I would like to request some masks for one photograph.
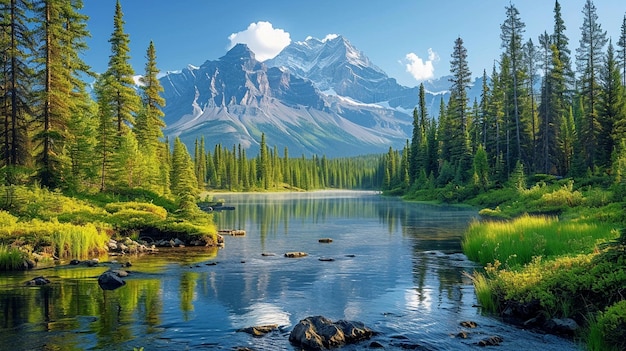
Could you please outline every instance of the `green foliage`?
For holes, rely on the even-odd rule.
[[[532,261],[534,257],[552,257],[568,254],[588,253],[594,249],[598,241],[604,241],[615,238],[617,234],[611,225],[600,223],[596,224],[561,222],[555,218],[543,217],[533,217],[525,215],[509,222],[473,222],[470,226],[462,241],[463,250],[470,259],[479,262],[484,265],[493,264],[496,260],[503,263],[507,267],[520,267]]]
[[[492,281],[488,279],[487,275],[477,272],[470,276],[472,280],[477,298],[477,299],[481,306],[484,311],[492,313],[497,312],[498,307],[494,298],[494,293],[492,287]]]
[[[10,226],[14,226],[17,222],[18,218],[3,210],[0,210],[0,227]]]
[[[107,234],[92,224],[84,225],[76,225],[68,223],[60,223],[56,221],[45,222],[36,219],[28,222],[20,222],[12,226],[2,227],[0,230],[0,243],[10,243],[18,245],[27,253],[31,253],[35,251],[49,251],[60,258],[73,258],[82,259],[90,257],[92,255],[98,255],[106,250],[106,244],[109,238]]]
[[[24,268],[24,260],[25,258],[24,253],[17,248],[1,244],[0,245],[0,271],[8,271],[19,270]]]
[[[114,214],[124,211],[131,211],[144,212],[152,214],[158,219],[165,219],[167,216],[167,211],[163,208],[159,206],[155,205],[151,203],[141,202],[119,202],[115,203],[111,203],[104,205],[107,212]]]
[[[581,205],[583,202],[583,196],[581,192],[573,189],[573,181],[570,181],[569,183],[554,191],[545,193],[542,194],[540,199],[533,201],[532,205],[539,211],[544,213],[551,212],[561,212],[568,207],[575,207]]]
[[[626,350],[626,300],[623,300],[609,307],[605,311],[598,313],[597,320],[590,326],[590,330],[594,330],[598,337],[593,338],[588,338],[595,341],[594,345],[587,344],[592,351],[609,350]],[[591,335],[595,335],[592,331]]]

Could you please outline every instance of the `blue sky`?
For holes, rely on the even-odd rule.
[[[455,39],[460,36],[468,52],[468,59],[472,76],[480,76],[485,68],[488,74],[501,53],[500,26],[505,21],[505,8],[510,0],[393,0],[389,1],[325,0],[308,1],[296,0],[238,0],[222,1],[200,0],[121,0],[126,29],[131,41],[131,62],[137,74],[144,73],[145,53],[151,39],[155,43],[158,67],[163,71],[179,70],[190,64],[197,66],[208,60],[218,60],[235,42],[246,42],[260,58],[272,56],[283,46],[292,41],[303,41],[309,36],[321,39],[330,34],[341,34],[399,83],[408,86],[417,86],[420,80],[447,75],[450,70],[449,61]],[[96,73],[105,71],[109,58],[115,0],[85,0],[82,13],[89,15],[88,27],[92,36],[88,41],[89,49],[83,57]],[[513,2],[526,26],[524,40],[532,39],[536,45],[540,33],[553,31],[554,0],[519,0]],[[616,44],[626,10],[625,0],[595,0],[599,22]],[[562,13],[573,54],[579,45],[582,10],[586,0],[561,0]]]

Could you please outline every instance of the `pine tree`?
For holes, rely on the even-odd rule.
[[[430,176],[430,175],[437,176],[438,174],[438,167],[439,153],[437,133],[438,126],[436,121],[434,117],[430,121],[428,128],[427,141],[427,160],[425,169],[425,173]]]
[[[153,161],[143,157],[139,150],[138,143],[134,133],[129,129],[121,138],[119,146],[112,155],[111,165],[112,179],[116,187],[120,189],[131,189],[143,186],[142,182],[146,174],[146,170],[148,167],[147,161]]]
[[[2,51],[3,59],[2,66],[2,85],[4,90],[2,96],[2,133],[4,137],[2,143],[2,165],[12,168],[19,166],[29,166],[31,161],[31,148],[28,135],[28,126],[32,112],[31,108],[33,100],[32,92],[33,74],[31,56],[35,46],[34,39],[29,27],[29,21],[27,14],[33,6],[29,0],[10,0],[2,3],[0,12],[2,27]],[[7,173],[5,182],[13,183],[14,179]]]
[[[620,68],[615,58],[614,48],[611,42],[609,42],[604,68],[601,75],[602,87],[602,93],[600,96],[598,110],[598,119],[601,129],[598,138],[598,143],[597,164],[602,167],[611,168],[611,156],[620,144],[622,138],[626,137],[626,135],[617,133],[616,124],[621,123],[626,119],[626,97],[621,80]]]
[[[84,90],[75,100],[76,110],[71,112],[68,122],[68,139],[66,142],[67,147],[65,151],[70,161],[71,167],[67,169],[63,176],[65,180],[65,186],[74,191],[85,191],[91,189],[97,182],[98,174],[98,159],[94,157],[98,140],[98,106]]]
[[[162,157],[164,145],[162,141],[165,124],[163,119],[164,115],[161,108],[165,105],[165,101],[160,95],[163,89],[157,77],[159,72],[156,61],[156,51],[153,42],[151,41],[146,52],[145,74],[138,79],[141,87],[141,94],[142,106],[139,112],[136,114],[135,123],[133,130],[137,139],[142,157],[145,161],[145,171],[142,175],[143,180],[142,187],[156,192],[161,194],[163,189],[167,189],[170,187],[160,185],[169,172],[162,169],[164,168],[169,169]]]
[[[489,133],[491,132],[489,116],[489,100],[490,92],[487,73],[486,74],[486,70],[483,70],[482,85],[481,89],[480,112],[479,112],[481,128],[481,138],[480,142],[483,146],[487,144],[487,140],[489,139]]]
[[[181,142],[180,138],[177,137],[174,142],[172,157],[171,180],[171,192],[180,199],[190,196],[196,196],[198,192],[198,184],[196,176],[195,176],[193,163],[185,145]]]
[[[515,159],[523,162],[522,147],[522,118],[520,108],[521,102],[520,100],[523,95],[520,90],[524,78],[522,69],[523,53],[523,40],[522,36],[525,29],[525,25],[521,20],[519,16],[519,10],[512,4],[506,8],[506,20],[501,26],[502,34],[501,32],[502,46],[505,50],[502,61],[505,62],[505,57],[510,65],[509,69],[505,71],[503,69],[502,74],[510,76],[510,84],[507,89],[508,99],[511,101],[512,113],[511,117],[514,124],[515,136]]]
[[[147,154],[155,153],[159,146],[163,137],[163,133],[162,129],[165,127],[164,116],[162,109],[165,105],[165,100],[159,94],[164,91],[157,76],[159,72],[156,62],[156,51],[153,42],[151,41],[147,50],[146,57],[145,73],[139,80],[141,87],[144,110],[142,114],[138,115],[134,130],[137,135],[138,141]]]
[[[488,158],[487,154],[482,145],[479,145],[477,150],[474,156],[473,163],[474,179],[475,185],[484,191],[488,188],[489,184],[489,173]]]
[[[134,71],[129,62],[130,58],[129,53],[129,44],[130,40],[128,34],[124,32],[124,25],[122,9],[119,0],[116,3],[114,19],[114,30],[109,41],[111,44],[111,54],[109,62],[108,69],[105,74],[113,77],[110,81],[114,92],[114,98],[111,102],[113,105],[113,111],[116,121],[117,135],[121,137],[124,134],[125,130],[134,124],[134,117],[139,110],[140,104],[139,98],[134,88]]]
[[[535,102],[535,85],[538,79],[537,71],[539,70],[539,61],[541,56],[540,52],[531,39],[524,45],[524,64],[526,72],[525,75],[527,78],[527,85],[526,89],[528,93],[530,105],[530,110],[529,112],[531,125],[530,138],[531,143],[530,152],[530,160],[536,160],[535,152],[536,150],[535,145],[537,144],[538,124],[538,113]]]
[[[618,42],[617,58],[620,68],[622,79],[622,85],[626,87],[626,15],[625,13],[623,20],[620,31],[620,36]]]
[[[426,105],[425,90],[423,83],[421,83],[419,89],[418,107],[413,110],[413,129],[411,143],[409,151],[409,171],[410,183],[413,183],[417,178],[422,169],[426,168],[427,148],[427,136],[426,136],[428,125],[428,114]]]
[[[580,92],[585,113],[582,116],[582,123],[579,136],[583,149],[586,168],[592,169],[595,165],[595,159],[597,155],[598,145],[598,136],[601,131],[601,127],[598,120],[598,107],[599,97],[601,89],[600,84],[600,74],[602,67],[604,53],[603,49],[607,42],[606,31],[602,31],[596,12],[596,8],[591,0],[587,0],[582,12],[584,17],[581,29],[581,35],[580,44],[576,55],[578,71],[580,72],[579,83]]]
[[[558,49],[552,43],[551,48],[552,55],[551,60],[548,66],[548,74],[544,79],[540,110],[540,122],[539,140],[541,144],[541,163],[538,168],[544,173],[552,173],[556,170],[559,163],[558,156],[559,154],[556,143],[559,137],[560,127],[559,125],[565,115],[565,81],[563,75],[563,66],[559,59]]]
[[[114,114],[112,101],[114,98],[115,92],[112,87],[112,76],[106,75],[101,75],[96,81],[94,88],[94,92],[98,103],[98,120],[97,143],[96,149],[99,157],[100,179],[100,191],[105,191],[110,182],[110,175],[112,160],[116,144],[115,138],[116,132],[114,120]]]
[[[262,133],[261,138],[259,154],[257,168],[258,166],[257,175],[257,179],[259,180],[259,184],[266,190],[270,188],[269,175],[270,161],[268,148],[266,142],[266,138],[264,133]]]
[[[563,75],[566,80],[566,88],[568,99],[571,98],[571,90],[573,89],[575,77],[571,64],[571,51],[569,48],[569,40],[565,33],[567,28],[561,14],[561,7],[559,1],[556,0],[554,8],[554,31],[550,38],[551,40],[551,44],[554,44],[559,54],[558,58],[563,67]]]
[[[82,107],[79,94],[84,91],[85,85],[79,77],[82,73],[89,73],[89,68],[80,57],[79,53],[86,49],[85,38],[88,34],[85,23],[88,17],[77,13],[82,6],[82,2],[66,0],[62,1],[42,0],[35,11],[39,25],[36,34],[41,44],[38,50],[37,61],[42,68],[37,74],[39,84],[42,88],[38,95],[39,107],[35,117],[36,131],[34,138],[36,150],[37,172],[38,179],[43,186],[52,187],[60,186],[63,169],[68,167],[69,158],[64,158],[65,143],[68,139],[68,124],[72,113],[82,113],[78,109]]]
[[[449,130],[451,134],[450,138],[449,157],[451,164],[456,165],[463,172],[469,172],[471,165],[470,143],[468,130],[469,124],[469,100],[467,94],[467,90],[471,82],[471,74],[467,59],[467,51],[463,45],[463,41],[460,37],[455,40],[453,52],[451,58],[451,91],[448,106],[448,112],[447,121]]]
[[[558,149],[560,153],[558,158],[560,162],[558,166],[559,172],[560,174],[567,175],[570,173],[574,157],[575,145],[577,144],[576,139],[576,128],[574,118],[573,110],[570,106],[568,115],[562,117],[560,124],[560,130],[558,136]]]

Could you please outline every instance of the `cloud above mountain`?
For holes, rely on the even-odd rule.
[[[408,53],[405,57],[403,64],[405,64],[406,72],[410,73],[417,81],[422,81],[434,78],[434,63],[439,61],[439,57],[437,53],[430,48],[428,50],[428,59],[424,60],[414,53]]]
[[[265,21],[260,21],[255,23],[251,23],[246,30],[231,34],[228,38],[230,42],[229,50],[237,44],[246,44],[255,55],[256,59],[261,62],[276,56],[280,51],[291,43],[290,34],[282,29],[274,28],[272,23]]]

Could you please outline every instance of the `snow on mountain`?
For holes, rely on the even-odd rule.
[[[412,111],[418,103],[418,88],[402,86],[369,60],[367,56],[340,35],[330,35],[323,39],[308,37],[305,41],[293,42],[274,58],[260,63],[246,45],[238,44],[218,60],[206,62],[199,67],[190,65],[182,70],[169,72],[160,79],[165,90],[163,95],[167,103],[164,109],[167,135],[180,137],[189,147],[203,135],[208,146],[219,143],[227,147],[238,145],[250,149],[249,154],[258,151],[261,133],[265,133],[269,144],[288,148],[291,155],[309,155],[346,156],[386,152],[389,147],[402,148],[412,134]],[[429,116],[437,116],[441,99],[448,100],[450,84],[449,76],[424,82]],[[477,80],[469,92],[470,101],[480,97],[481,82]]]
[[[225,146],[240,145],[256,153],[261,133],[265,133],[269,144],[288,148],[292,155],[311,155],[344,156],[385,152],[390,146],[402,148],[411,130],[411,118],[406,114],[371,104],[361,103],[344,97],[323,95],[311,82],[277,67],[270,67],[255,60],[253,53],[244,45],[240,44],[232,48],[227,54],[216,61],[207,61],[199,67],[188,67],[178,72],[170,72],[161,79],[167,104],[164,108],[167,134],[172,137],[179,136],[189,147],[203,135],[208,145],[219,143]]]

